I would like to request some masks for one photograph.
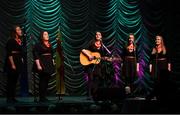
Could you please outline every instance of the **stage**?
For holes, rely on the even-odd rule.
[[[138,113],[180,113],[179,111],[175,111],[164,106],[160,106],[159,102],[155,99],[149,100],[151,101],[146,101],[145,98],[141,97],[128,98],[114,102],[110,100],[102,100],[104,101],[99,100],[95,101],[93,100],[89,100],[84,96],[64,96],[59,99],[59,97],[48,97],[49,101],[47,102],[34,102],[34,97],[19,97],[17,98],[18,102],[16,103],[6,103],[6,99],[2,97],[0,99],[0,113],[29,113],[27,114],[34,113],[89,113]]]

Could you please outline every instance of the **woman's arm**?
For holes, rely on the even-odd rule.
[[[137,63],[136,67],[137,65],[137,70],[135,71],[139,72],[139,63]]]
[[[12,69],[16,70],[16,68],[13,58],[13,56],[9,56],[8,58],[10,62],[11,66]]]
[[[39,52],[38,54],[39,50],[39,46],[38,48],[39,44],[36,44],[33,48],[33,58],[34,58],[37,69],[40,71],[42,70],[42,67],[40,63],[39,56]]]
[[[149,72],[152,72],[152,64],[150,64],[149,67]]]
[[[6,47],[8,58],[9,61],[12,69],[16,70],[16,67],[13,59],[12,52],[14,48],[13,49],[14,44],[13,46],[14,42],[14,40],[13,39],[9,39],[7,43]]]
[[[41,67],[39,59],[36,59],[35,62],[38,70],[41,71],[42,69],[42,67]]]
[[[171,63],[168,63],[168,70],[171,71]]]
[[[94,55],[93,57],[85,48],[84,50],[83,48],[82,53],[86,55],[90,61],[94,59]]]

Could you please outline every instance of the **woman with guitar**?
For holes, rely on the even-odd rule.
[[[102,41],[102,36],[101,32],[97,31],[96,34],[95,40],[94,38],[90,43],[89,47],[85,49],[82,50],[80,55],[81,61],[80,59],[81,64],[85,66],[85,72],[88,76],[88,87],[87,85],[88,91],[87,93],[88,99],[91,99],[91,95],[92,96],[95,91],[96,93],[97,88],[99,84],[99,80],[102,76],[102,64],[101,66],[102,60],[100,63],[100,58],[105,55],[105,52],[103,48],[101,43]]]

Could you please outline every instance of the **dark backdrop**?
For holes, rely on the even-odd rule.
[[[127,35],[130,33],[135,33],[136,40],[135,42],[138,46],[138,56],[140,60],[140,69],[139,78],[137,81],[138,89],[146,93],[151,89],[151,83],[148,69],[149,56],[154,43],[155,35],[160,34],[164,37],[166,46],[171,54],[172,68],[174,75],[179,75],[178,72],[180,69],[180,42],[179,38],[180,12],[178,5],[175,0],[98,0],[4,0],[0,2],[0,76],[0,95],[5,96],[6,74],[3,74],[4,59],[6,54],[5,49],[5,45],[8,39],[11,27],[15,24],[20,24],[23,28],[26,35],[26,50],[25,48],[27,59],[27,71],[24,77],[21,78],[19,83],[22,88],[19,91],[20,94],[26,94],[32,90],[32,76],[31,72],[32,64],[32,45],[38,41],[40,30],[48,30],[50,34],[50,40],[55,50],[56,46],[56,37],[60,36],[63,41],[62,47],[63,46],[65,70],[65,83],[66,93],[73,95],[84,95],[86,92],[85,88],[86,86],[86,81],[83,72],[83,68],[79,61],[79,54],[82,48],[86,47],[88,43],[95,35],[96,30],[102,31],[104,39],[104,43],[116,56],[121,56],[121,51],[123,46],[127,40]],[[115,73],[113,77],[112,85],[120,86],[122,82],[121,77],[120,63],[113,63]],[[56,91],[56,77],[52,77],[49,85],[49,89],[53,95]]]

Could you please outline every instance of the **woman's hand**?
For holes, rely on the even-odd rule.
[[[88,57],[89,61],[91,61],[95,59],[95,57],[94,56],[90,56]]]
[[[149,71],[151,74],[152,70],[152,64],[150,64],[149,67]]]
[[[54,67],[56,64],[55,60],[54,59],[52,60],[53,62]]]
[[[13,70],[16,70],[16,67],[13,63],[11,67]]]
[[[136,67],[137,70],[135,71],[139,72],[139,63],[137,63],[137,69]]]
[[[39,65],[38,64],[37,69],[40,71],[42,71],[42,67]]]
[[[168,71],[171,71],[171,64],[169,62],[168,67]]]
[[[35,60],[37,67],[38,71],[41,71],[42,69],[42,65],[41,67],[39,59],[37,59]]]

